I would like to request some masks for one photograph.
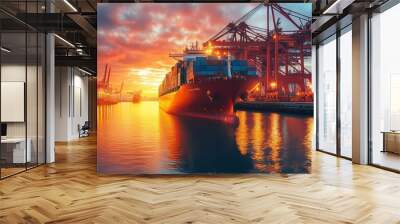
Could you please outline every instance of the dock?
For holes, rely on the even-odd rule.
[[[253,101],[249,102],[239,102],[235,104],[235,109],[240,110],[252,110],[256,111],[275,112],[279,112],[292,113],[309,115],[313,115],[313,103],[311,102],[274,102],[256,101]]]

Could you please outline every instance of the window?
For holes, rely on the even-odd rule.
[[[343,31],[340,37],[340,154],[345,157],[352,158],[352,37],[351,26],[350,26]]]
[[[318,127],[318,149],[324,151],[332,153],[336,153],[337,144],[336,131],[336,75],[337,77],[336,68],[336,42],[335,35],[319,45],[318,52],[318,82],[317,87],[318,95],[317,99],[318,115],[318,119],[317,123]]]
[[[397,24],[400,19],[400,6],[399,4],[379,14],[374,15],[371,20],[371,42],[371,69],[371,109],[370,113],[371,125],[371,138],[372,142],[371,155],[371,161],[373,164],[397,170],[400,170],[400,105],[398,97],[400,94],[400,71],[398,53],[400,51],[399,38],[400,28]]]

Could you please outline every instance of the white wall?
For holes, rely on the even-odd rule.
[[[24,122],[25,120],[24,116],[25,108],[25,82],[8,82],[2,81],[0,89],[1,89],[1,108],[3,108],[1,111],[1,122]],[[36,109],[36,104],[35,107]]]
[[[70,141],[79,137],[78,128],[78,124],[83,125],[88,119],[88,78],[82,75],[85,75],[75,68],[69,67],[56,67],[55,100],[55,141]]]
[[[71,109],[72,113],[71,126],[72,127],[71,131],[71,135],[75,138],[79,137],[78,128],[77,129],[78,124],[83,125],[85,121],[88,121],[88,78],[86,77],[81,76],[80,72],[77,76],[76,73],[77,70],[75,70],[74,81],[73,85],[74,85],[73,91],[74,96],[73,97],[74,101],[72,104],[75,106]]]
[[[69,68],[65,67],[56,67],[55,70],[55,128],[55,141],[67,141],[68,139],[69,126],[68,122],[69,112],[68,110],[69,106],[69,94],[68,96],[70,80]]]

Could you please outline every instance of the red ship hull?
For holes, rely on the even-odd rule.
[[[237,119],[234,113],[234,104],[237,99],[255,86],[258,80],[256,76],[252,77],[248,76],[236,76],[230,79],[225,78],[213,79],[208,79],[206,78],[198,80],[194,83],[185,84],[180,86],[178,90],[163,95],[159,97],[159,102],[160,108],[169,113],[177,115],[217,120],[229,123],[234,123]]]

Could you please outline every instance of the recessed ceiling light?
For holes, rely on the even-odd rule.
[[[64,3],[68,5],[74,12],[78,12],[78,11],[68,0],[64,0]]]
[[[343,13],[343,10],[353,3],[356,0],[336,0],[321,14],[326,15],[339,15]]]
[[[89,72],[78,67],[78,71],[79,70],[85,74],[90,75],[90,76],[93,75],[93,74]]]
[[[53,35],[65,43],[73,48],[75,48],[75,45],[74,45],[70,42],[60,36],[56,34]]]
[[[1,51],[3,51],[7,53],[10,53],[12,51],[4,47],[1,47],[1,49],[0,47]]]

